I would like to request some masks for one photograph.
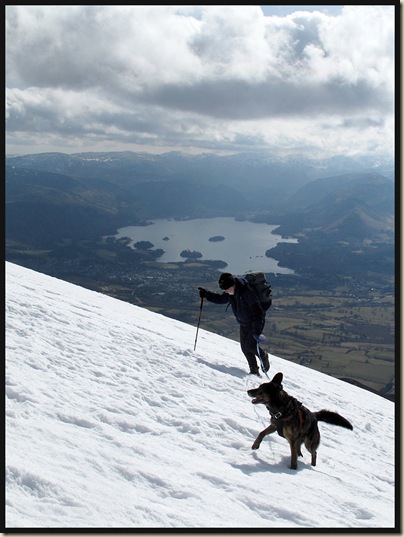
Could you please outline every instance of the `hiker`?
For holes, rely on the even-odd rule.
[[[236,319],[240,326],[240,343],[241,349],[247,360],[250,370],[249,374],[260,375],[257,363],[258,348],[261,358],[264,373],[269,370],[269,354],[258,345],[266,339],[262,334],[265,323],[265,313],[256,294],[245,279],[241,277],[236,277],[229,273],[223,273],[220,277],[218,283],[223,292],[222,294],[212,292],[198,286],[199,293],[201,298],[213,303],[220,304],[230,303]]]

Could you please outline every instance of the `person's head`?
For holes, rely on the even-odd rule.
[[[224,290],[230,294],[234,294],[234,287],[236,282],[234,276],[230,273],[222,273],[220,277],[218,282],[220,289]]]

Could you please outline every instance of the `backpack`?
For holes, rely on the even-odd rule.
[[[264,272],[252,272],[254,273],[249,273],[244,276],[249,285],[256,293],[262,307],[264,311],[267,311],[270,307],[272,303],[272,294],[271,285],[267,281]]]

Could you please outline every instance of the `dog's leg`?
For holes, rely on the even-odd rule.
[[[311,464],[312,466],[316,466],[317,451],[316,453],[315,449],[311,454]]]
[[[259,434],[253,444],[252,447],[253,450],[259,449],[261,443],[265,436],[272,433],[278,428],[272,424],[269,426],[261,432]]]
[[[291,464],[290,468],[293,469],[297,469],[297,461],[300,451],[300,445],[295,440],[293,443],[292,441],[290,445],[291,449]]]
[[[316,466],[317,453],[317,449],[320,443],[320,433],[316,422],[311,432],[311,433],[306,436],[305,441],[305,446],[311,454],[311,465]]]

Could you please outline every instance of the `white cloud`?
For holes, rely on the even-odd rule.
[[[47,150],[51,139],[65,146],[67,152],[99,143],[99,150],[135,149],[146,140],[150,147],[195,148],[234,151],[246,149],[241,140],[253,138],[262,142],[256,148],[265,150],[268,139],[288,140],[286,146],[279,145],[278,151],[293,151],[293,143],[310,151],[305,135],[298,141],[296,134],[304,121],[303,132],[318,130],[313,148],[320,147],[328,154],[344,152],[352,147],[344,141],[354,132],[358,152],[366,152],[373,130],[362,127],[369,118],[378,125],[378,139],[371,142],[381,151],[393,152],[394,54],[394,6],[344,6],[339,15],[300,11],[283,16],[265,16],[259,6],[6,6],[6,34],[7,126],[8,150],[15,148],[18,143]],[[345,126],[338,129],[330,146],[324,147],[324,134],[320,126],[331,127],[337,118]]]

